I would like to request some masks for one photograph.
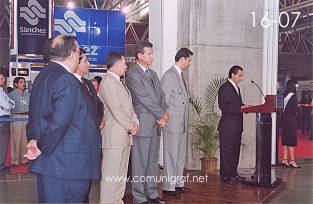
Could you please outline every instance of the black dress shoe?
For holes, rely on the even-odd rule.
[[[245,177],[242,177],[238,175],[235,177],[237,181],[244,181],[245,179]]]
[[[175,190],[179,192],[191,192],[191,189],[187,187],[175,187]]]
[[[163,194],[171,196],[174,196],[178,198],[180,197],[180,193],[176,191],[171,191],[163,190]]]
[[[158,197],[154,199],[148,199],[148,203],[153,203],[166,204],[167,203],[166,200],[162,200],[162,199]]]

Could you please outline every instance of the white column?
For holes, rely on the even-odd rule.
[[[263,92],[266,94],[277,95],[277,88],[276,84],[277,82],[278,60],[278,42],[279,20],[279,0],[264,0],[264,4],[263,15],[264,16],[268,15],[269,22],[270,22],[268,27],[263,26],[263,66],[262,71],[263,77],[262,84]],[[272,164],[276,164],[276,113],[272,113]]]
[[[174,62],[174,58],[176,53],[177,45],[177,0],[153,0],[149,2],[149,40],[153,43],[154,59],[153,64],[151,68],[156,71],[160,79],[163,74]],[[163,166],[163,135],[161,138],[159,163]]]

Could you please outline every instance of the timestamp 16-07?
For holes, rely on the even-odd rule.
[[[267,28],[273,23],[279,23],[279,26],[283,28],[285,28],[289,26],[291,20],[292,18],[292,23],[291,27],[294,27],[301,14],[300,12],[291,12],[290,14],[286,12],[282,12],[279,14],[279,18],[276,20],[271,19],[269,18],[269,14],[270,13],[266,12],[262,19],[260,23],[263,28]],[[256,27],[256,12],[251,12],[253,19],[252,18],[253,27]],[[285,17],[284,22],[282,22],[282,19],[284,15]]]

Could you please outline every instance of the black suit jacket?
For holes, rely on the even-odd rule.
[[[89,101],[91,103],[89,107],[92,107],[92,110],[95,116],[98,123],[98,125],[100,125],[102,121],[104,114],[104,105],[98,96],[96,91],[91,81],[85,78],[83,78],[83,80],[88,87],[88,92],[86,92],[86,89],[83,89],[86,95],[90,96]]]
[[[282,125],[285,127],[292,127],[296,128],[297,124],[297,116],[298,106],[297,97],[295,93],[290,99],[288,102],[282,115]]]
[[[238,86],[239,92],[239,96],[236,91],[236,90],[232,84],[227,80],[220,88],[218,92],[218,105],[222,112],[222,114],[218,127],[218,131],[223,132],[230,132],[239,133],[243,131],[243,115],[241,112],[241,106],[243,105],[239,87]]]

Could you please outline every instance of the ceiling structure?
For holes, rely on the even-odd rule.
[[[313,55],[313,0],[279,0],[280,6],[280,18],[279,41],[279,48],[280,53],[292,53]],[[289,17],[289,23],[287,22]]]
[[[279,0],[280,12],[281,16],[279,21],[281,25],[279,31],[279,49],[280,53],[293,53],[313,55],[313,0]],[[78,7],[113,10],[127,8],[126,12],[126,23],[127,21],[126,29],[127,43],[133,44],[143,39],[148,39],[148,28],[149,6],[149,0],[54,0],[54,4],[57,5],[66,6],[69,1],[73,2]],[[8,25],[9,23],[8,15],[0,15],[0,28],[5,24]],[[5,4],[5,11],[9,12],[8,6]]]
[[[148,34],[149,28],[148,30],[149,10],[149,0],[55,0],[54,3],[55,5],[66,6],[69,2],[73,2],[76,7],[91,8],[97,9],[116,10],[121,10],[125,13],[126,19],[126,45],[136,44],[139,42],[148,38]]]

